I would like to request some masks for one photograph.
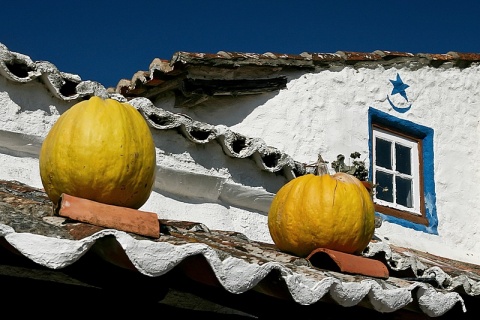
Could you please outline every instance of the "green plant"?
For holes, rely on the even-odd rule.
[[[353,160],[351,165],[347,165],[345,162],[345,157],[343,154],[339,154],[336,161],[331,162],[331,167],[337,172],[343,172],[354,176],[361,181],[367,181],[368,177],[368,169],[366,165],[364,160],[357,160],[362,155],[358,152],[354,152],[350,154],[350,158]]]

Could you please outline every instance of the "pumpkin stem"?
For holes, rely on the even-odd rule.
[[[326,174],[329,174],[327,163],[322,157],[321,154],[318,154],[318,157],[316,167],[314,171],[314,174],[318,176]]]

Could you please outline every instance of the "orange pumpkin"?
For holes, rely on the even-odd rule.
[[[361,253],[366,247],[372,238],[375,228],[374,205],[369,193],[359,180],[353,176],[345,173],[316,175],[308,174],[295,178],[279,189],[273,200],[268,215],[268,226],[272,239],[277,247],[281,250],[301,257],[305,257],[317,248],[325,248],[348,253]]]
[[[60,116],[49,132],[42,145],[39,160],[41,178],[45,191],[54,204],[57,204],[62,193],[103,203],[137,209],[145,203],[151,194],[156,172],[156,153],[153,138],[147,123],[139,111],[129,104],[94,96],[87,100],[77,103]]]

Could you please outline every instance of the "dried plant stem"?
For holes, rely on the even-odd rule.
[[[320,175],[329,174],[327,163],[322,157],[321,154],[318,154],[318,157],[315,170],[314,169],[314,174],[318,176]]]

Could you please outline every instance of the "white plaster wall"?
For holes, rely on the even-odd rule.
[[[226,99],[219,107],[211,104],[193,110],[183,109],[183,113],[188,113],[201,121],[230,124],[232,130],[251,137],[261,137],[269,145],[274,146],[301,162],[310,163],[315,161],[319,152],[329,161],[335,160],[338,153],[347,155],[356,150],[366,156],[368,152],[368,108],[371,107],[390,114],[434,129],[434,148],[435,186],[437,199],[438,235],[433,235],[385,222],[375,233],[397,244],[480,264],[480,236],[478,232],[480,221],[480,210],[476,195],[479,191],[477,180],[480,176],[480,166],[476,164],[480,152],[478,147],[480,110],[480,69],[478,65],[465,69],[438,69],[427,67],[416,70],[390,68],[362,69],[345,68],[338,71],[330,71],[301,75],[292,75],[285,91],[258,98],[260,105],[253,107],[252,98],[247,99],[244,104]],[[406,91],[412,107],[408,113],[401,114],[393,110],[387,100],[387,95],[398,106],[406,103],[397,95],[391,95],[392,87],[389,80],[395,80],[398,72],[404,82],[410,86]],[[158,105],[167,108],[173,105],[159,100]]]
[[[468,262],[480,263],[479,207],[475,196],[479,189],[476,180],[480,175],[476,161],[480,152],[477,147],[480,133],[478,127],[480,107],[480,68],[476,66],[462,70],[454,68],[448,69],[422,68],[418,70],[402,69],[344,69],[307,74],[291,74],[287,89],[274,93],[236,99],[220,99],[217,106],[211,103],[191,109],[173,109],[173,96],[158,100],[154,104],[167,110],[189,114],[193,119],[216,125],[221,123],[246,136],[263,138],[268,145],[278,148],[298,161],[309,163],[315,161],[319,152],[330,162],[340,153],[347,155],[356,150],[367,156],[368,146],[367,110],[371,107],[403,119],[434,128],[435,173],[439,235],[431,235],[386,222],[376,231],[377,235],[397,244]],[[154,192],[142,209],[155,212],[162,218],[203,222],[210,229],[221,229],[241,232],[253,240],[271,242],[266,224],[266,212],[251,211],[214,202]],[[13,84],[0,76],[0,129],[44,138],[53,123],[72,103],[63,102],[51,96],[39,83]],[[243,160],[231,159],[222,154],[218,146],[209,146],[208,152],[191,155],[196,147],[174,135],[167,138],[178,147],[165,151],[167,143],[162,146],[163,133],[153,132],[157,140],[158,164],[163,168],[179,168],[184,171],[208,175],[231,182],[247,181],[249,186],[257,187],[269,179],[253,165],[247,170],[253,172],[248,177],[234,178],[232,174],[249,167]],[[38,170],[38,160],[34,157],[16,157],[0,154],[0,179],[15,179],[41,188]],[[386,99],[393,88],[388,80],[395,79],[398,72],[409,87],[407,93],[413,108],[405,114],[400,114],[391,109]],[[391,96],[395,103],[402,103],[397,97]],[[210,160],[216,164],[208,166]]]
[[[0,131],[0,180],[16,180],[38,188],[43,188],[39,172],[38,157],[28,146],[32,141],[39,145],[59,116],[75,103],[62,101],[52,96],[40,82],[33,82],[25,84],[16,84],[0,76],[0,130],[21,134],[20,142],[8,143],[8,147],[15,146],[15,150],[5,150],[5,138]],[[266,242],[271,242],[267,226],[267,215],[263,212],[246,210],[223,204],[214,197],[199,199],[198,194],[215,193],[220,195],[220,191],[201,189],[182,190],[182,194],[191,193],[186,197],[164,192],[165,186],[155,189],[147,203],[140,209],[157,213],[159,218],[200,222],[209,228],[241,232],[251,239]],[[160,175],[167,170],[176,170],[175,180],[183,175],[188,176],[175,187],[187,189],[189,181],[196,180],[204,177],[205,181],[215,179],[221,180],[220,187],[225,188],[228,183],[235,183],[231,178],[231,171],[242,171],[236,169],[238,163],[226,157],[219,145],[205,145],[206,152],[196,154],[193,150],[199,147],[174,131],[158,132],[154,129],[152,133],[157,145],[157,163]],[[261,181],[267,179],[268,174],[260,172],[252,161],[240,165],[247,179]],[[29,151],[18,156],[16,149]],[[165,181],[165,184],[173,185],[173,181]]]

